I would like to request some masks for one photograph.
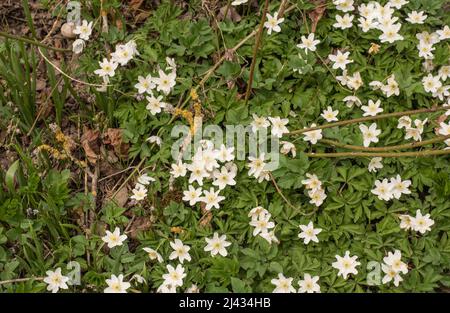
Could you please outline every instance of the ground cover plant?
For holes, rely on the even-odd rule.
[[[442,0],[399,0],[379,1],[325,0],[125,1],[5,0],[0,5],[0,290],[5,292],[448,292],[450,285],[450,99],[449,2]],[[224,140],[229,129],[249,140]]]

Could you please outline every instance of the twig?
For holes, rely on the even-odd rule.
[[[331,153],[305,153],[308,157],[321,158],[347,157],[391,157],[395,158],[400,157],[426,157],[438,155],[445,155],[450,154],[450,149],[445,150],[426,150],[414,152],[380,152],[376,153],[366,152],[353,152]]]
[[[357,123],[382,119],[393,117],[413,115],[423,113],[429,113],[446,110],[450,110],[450,106],[442,106],[438,107],[413,110],[400,112],[396,112],[384,114],[373,116],[358,118],[330,123],[319,126],[301,129],[292,131],[284,135],[287,136],[301,134],[307,132],[322,129],[330,128],[338,126],[342,126]]]
[[[11,39],[20,41],[34,45],[40,47],[55,51],[62,52],[68,52],[72,51],[70,49],[58,48],[51,46],[49,46],[43,43],[24,37],[17,36],[1,31],[0,32],[0,36],[3,37]]]
[[[284,195],[279,187],[276,182],[274,177],[273,177],[272,173],[269,172],[270,177],[273,184],[277,192],[282,198],[288,206],[290,206],[296,212],[297,212],[302,215],[307,216],[313,215],[317,210],[317,208],[311,212],[309,213],[305,213],[301,212],[300,208],[295,207]]]
[[[28,278],[21,278],[8,280],[0,281],[0,285],[8,284],[12,283],[23,282],[31,280],[35,280],[40,281],[44,279],[44,277],[30,277]]]
[[[94,84],[79,80],[74,78],[70,76],[53,63],[43,54],[39,47],[38,46],[38,50],[41,56],[52,66],[60,73],[71,80],[79,83],[82,84],[94,87],[102,87],[107,86],[111,86],[113,85]]]
[[[441,136],[431,139],[423,141],[404,144],[391,146],[379,147],[367,147],[352,145],[344,144],[333,140],[325,139],[320,140],[321,143],[324,143],[329,145],[352,150],[363,151],[388,151],[406,149],[413,148],[444,141],[450,138],[450,134],[446,136]]]
[[[264,28],[264,21],[266,20],[266,16],[268,8],[269,1],[265,0],[265,2],[260,22],[259,27],[256,34],[255,44],[254,46],[252,60],[249,73],[249,78],[245,95],[245,105],[247,105],[250,94],[252,87],[254,71],[256,63],[257,53],[261,42],[263,30]]]

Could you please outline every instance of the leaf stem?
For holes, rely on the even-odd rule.
[[[71,51],[70,49],[58,48],[50,46],[49,46],[38,41],[33,40],[29,38],[17,36],[1,31],[0,32],[0,37],[3,37],[11,39],[16,40],[30,44],[37,46],[55,51],[62,52],[67,52]]]

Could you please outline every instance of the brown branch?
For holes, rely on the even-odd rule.
[[[436,137],[432,139],[416,142],[398,145],[381,147],[367,147],[352,145],[345,144],[335,141],[327,139],[321,139],[320,142],[333,146],[352,150],[363,151],[386,151],[406,149],[414,148],[424,146],[426,145],[444,141],[450,138],[450,134],[446,136],[442,136]]]
[[[438,155],[446,155],[450,154],[450,149],[445,150],[426,150],[415,152],[380,152],[376,153],[366,152],[352,152],[330,153],[305,153],[308,157],[319,158],[323,158],[346,157],[394,157],[392,158],[401,157],[426,157]]]
[[[284,135],[287,136],[301,134],[307,132],[322,129],[330,128],[338,126],[343,126],[356,123],[378,120],[393,117],[405,116],[423,113],[429,113],[446,110],[450,110],[450,106],[442,106],[438,107],[428,108],[400,112],[396,112],[384,114],[373,116],[358,118],[330,123],[319,126],[301,129],[292,131]]]

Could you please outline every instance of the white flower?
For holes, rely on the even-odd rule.
[[[426,92],[436,92],[438,88],[440,88],[442,85],[441,81],[439,76],[434,76],[431,74],[429,74],[425,77],[423,77],[422,82],[424,88]]]
[[[417,47],[419,51],[419,57],[422,57],[427,60],[430,60],[434,58],[433,53],[432,53],[435,49],[433,46],[429,45],[424,45],[419,43],[419,45],[417,45]]]
[[[358,18],[359,23],[358,25],[362,30],[365,33],[372,29],[376,29],[378,25],[378,22],[371,19],[367,19],[363,17],[359,17],[361,18]]]
[[[270,229],[274,228],[275,224],[274,223],[270,221],[271,215],[272,214],[268,213],[264,216],[260,215],[257,220],[253,220],[248,224],[251,226],[255,227],[255,228],[253,232],[253,236],[256,236],[261,233],[266,233]]]
[[[249,156],[249,158],[248,158],[250,162],[248,165],[250,168],[248,172],[249,177],[250,176],[253,176],[257,178],[261,174],[263,170],[266,165],[265,161],[264,163],[265,157],[265,153],[261,153],[259,157],[255,157]]]
[[[110,278],[111,279],[106,279],[106,284],[107,282],[108,287],[104,289],[104,293],[126,293],[126,290],[132,285],[128,282],[124,282],[123,279],[124,277],[121,273],[119,276],[115,276],[113,273]]]
[[[161,137],[157,136],[151,136],[146,139],[146,141],[147,141],[151,143],[155,143],[159,146],[161,146],[162,142],[162,141]]]
[[[279,117],[268,117],[268,118],[272,124],[271,133],[273,135],[279,138],[281,138],[285,133],[289,133],[289,131],[286,127],[285,124],[286,126],[289,122],[288,118],[282,119]]]
[[[409,1],[405,0],[392,0],[388,1],[388,3],[390,6],[397,8],[395,9],[401,9],[402,6],[409,3]]]
[[[369,146],[371,142],[375,143],[379,142],[378,137],[381,133],[381,130],[377,129],[377,127],[376,123],[372,123],[369,128],[368,126],[362,124],[360,125],[359,126],[361,133],[362,131],[363,139],[363,143],[364,147],[368,147]]]
[[[308,202],[315,205],[318,207],[321,205],[326,198],[327,197],[323,189],[319,188],[317,189],[313,189],[308,191],[308,195],[310,198],[310,202]]]
[[[274,242],[278,244],[279,242],[278,238],[275,235],[273,229],[272,231],[264,232],[260,233],[259,235],[263,238],[270,244],[272,244],[272,242]]]
[[[395,250],[394,253],[390,252],[389,251],[387,256],[383,258],[383,262],[387,265],[391,267],[394,271],[399,272],[406,274],[408,271],[407,265],[403,262],[401,260],[401,253],[399,250]]]
[[[255,221],[261,218],[264,219],[268,214],[270,215],[268,211],[262,207],[260,206],[258,206],[254,208],[248,213],[248,217],[251,217],[251,221]]]
[[[286,155],[289,153],[291,153],[293,158],[295,158],[296,154],[296,149],[295,145],[290,142],[286,141],[281,141],[282,147],[280,148],[280,152],[285,155]]]
[[[300,287],[298,291],[300,293],[320,293],[320,287],[318,283],[317,283],[319,279],[319,276],[314,276],[313,278],[310,274],[306,273],[304,275],[304,279],[299,281],[298,283]]]
[[[177,286],[168,283],[167,284],[165,280],[157,289],[156,293],[176,293],[176,290]],[[174,276],[178,274],[173,274]],[[167,273],[166,275],[168,275]]]
[[[399,216],[400,220],[400,225],[398,226],[402,229],[408,230],[413,228],[413,219],[411,216],[407,215],[401,215]]]
[[[135,188],[132,190],[133,194],[130,198],[135,200],[138,201],[144,200],[146,198],[148,190],[144,186],[140,184],[136,184]]]
[[[346,65],[353,62],[353,60],[350,60],[348,59],[350,52],[346,51],[348,52],[342,53],[342,52],[338,50],[336,55],[331,54],[328,56],[330,60],[334,63],[332,67],[333,69],[337,69],[339,68],[343,70],[347,69],[346,68]]]
[[[126,65],[133,57],[133,51],[131,46],[121,44],[120,45],[116,45],[116,51],[111,54],[111,58],[114,62],[118,63],[122,66]]]
[[[166,57],[166,62],[167,64],[166,71],[173,71],[174,73],[176,72],[176,68],[177,66],[175,62],[174,58]]]
[[[152,177],[148,176],[149,175],[145,173],[138,178],[138,183],[143,185],[147,185],[150,184],[150,183],[155,181],[156,180]]]
[[[371,86],[373,90],[383,90],[381,89],[385,86],[384,85],[382,82],[378,81],[371,81],[369,84],[370,88]]]
[[[444,81],[448,78],[450,77],[450,66],[443,66],[439,69],[438,74],[438,75],[442,81]]]
[[[447,25],[446,24],[442,30],[437,30],[436,32],[439,37],[439,40],[445,40],[450,38],[450,27]]]
[[[56,293],[61,289],[68,289],[67,281],[68,282],[69,282],[69,278],[65,276],[63,276],[61,272],[61,268],[58,268],[54,271],[50,271],[50,270],[46,272],[47,277],[45,277],[43,281],[47,284],[48,284],[47,289],[47,290],[53,292],[51,293]]]
[[[186,289],[185,293],[199,293],[200,291],[197,285],[193,284],[192,283],[191,287],[190,287],[187,289]],[[248,0],[244,0],[246,1]]]
[[[268,28],[267,32],[269,35],[273,32],[272,31],[276,32],[280,32],[281,30],[280,26],[278,25],[284,21],[284,18],[282,18],[278,19],[278,12],[275,12],[273,16],[267,13],[266,15],[267,19],[268,20],[264,23],[264,27]]]
[[[338,116],[339,111],[337,110],[333,111],[332,107],[330,106],[328,106],[327,109],[322,112],[321,116],[328,122],[338,121],[337,114]]]
[[[181,264],[183,264],[184,260],[191,261],[191,257],[189,253],[187,252],[191,249],[188,245],[184,245],[182,241],[180,239],[176,239],[172,242],[170,242],[170,246],[172,247],[174,251],[170,254],[169,259],[170,260],[172,260],[178,258]]]
[[[427,17],[428,16],[423,14],[425,13],[422,11],[419,12],[415,11],[410,12],[412,13],[408,13],[408,18],[406,18],[406,21],[410,22],[412,24],[423,24],[425,20]]]
[[[200,198],[200,201],[204,202],[206,204],[205,209],[208,210],[212,210],[210,209],[215,208],[219,209],[220,207],[219,201],[220,202],[225,199],[225,197],[219,195],[220,189],[216,191],[215,192],[213,187],[211,187],[209,191],[205,190],[203,192],[204,196]]]
[[[205,238],[207,245],[204,249],[204,251],[211,251],[211,256],[215,256],[215,255],[219,254],[224,257],[227,256],[227,252],[226,247],[230,246],[231,244],[230,242],[226,241],[226,235],[219,236],[217,232],[213,233],[213,238]]]
[[[163,274],[162,278],[164,279],[164,285],[169,285],[175,287],[180,286],[180,288],[183,284],[183,280],[187,275],[184,271],[184,267],[180,264],[179,263],[175,269],[172,265],[168,264],[167,267],[168,273],[164,274]]]
[[[351,0],[338,0],[332,2],[335,3],[336,7],[336,9],[341,11],[346,12],[352,11],[355,9],[353,5],[355,1]]]
[[[383,168],[382,162],[381,164],[382,158],[380,157],[373,157],[369,163],[368,168],[369,172],[376,172],[378,168],[379,169]]]
[[[223,143],[217,153],[217,159],[221,162],[228,162],[233,161],[235,157],[234,154],[234,147],[231,147],[227,148]]]
[[[76,54],[80,54],[83,50],[85,46],[85,41],[82,39],[77,39],[73,42],[72,47],[72,51]]]
[[[99,62],[100,67],[101,68],[96,70],[93,72],[101,77],[107,76],[109,77],[113,77],[115,74],[115,69],[117,68],[118,64],[112,61],[108,61],[105,57],[102,62]]]
[[[416,34],[416,38],[420,41],[420,44],[425,45],[432,45],[439,42],[440,41],[439,36],[437,33],[431,33],[431,34],[426,31],[423,31],[423,32]]]
[[[354,16],[349,14],[345,14],[344,16],[336,15],[336,23],[333,24],[333,27],[344,30],[344,29],[351,28],[352,26],[352,22],[354,18]]]
[[[352,108],[354,104],[355,105],[359,107],[362,103],[358,97],[354,96],[348,96],[343,99],[343,100],[346,104],[347,107]]]
[[[382,264],[382,271],[386,274],[383,278],[381,283],[385,284],[393,280],[396,287],[398,287],[400,282],[404,280],[403,279],[400,275],[400,272],[394,270],[391,266],[384,264]]]
[[[278,274],[278,279],[272,279],[271,282],[274,286],[275,284],[275,290],[274,288],[273,293],[295,293],[296,291],[294,287],[292,285],[293,278],[289,277],[290,278],[287,278],[281,273]]]
[[[156,86],[151,75],[149,73],[146,77],[140,76],[138,76],[138,82],[134,87],[138,89],[138,93],[141,94],[145,93],[152,94],[152,88],[153,90]]]
[[[186,165],[181,161],[179,161],[178,164],[173,163],[171,166],[172,169],[170,173],[174,178],[180,177],[184,177],[186,175],[187,171]]]
[[[117,246],[121,246],[123,243],[127,238],[128,237],[124,234],[122,235],[121,236],[119,227],[116,227],[112,234],[110,231],[106,230],[106,235],[101,239],[106,243],[107,243],[108,248],[113,248]]]
[[[375,188],[371,190],[372,193],[378,196],[379,199],[382,200],[388,201],[392,199],[393,197],[392,188],[392,184],[387,180],[389,179],[383,179],[383,181],[376,180],[375,183]]]
[[[193,158],[193,161],[197,163],[202,164],[206,171],[212,171],[216,168],[219,168],[220,166],[217,161],[217,150],[214,150],[210,148],[209,148],[205,150],[202,150],[199,149]]]
[[[147,252],[148,255],[151,260],[155,260],[155,259],[160,263],[164,262],[163,261],[163,259],[161,255],[155,250],[151,248],[143,248],[144,251]]]
[[[398,124],[397,128],[399,129],[404,128],[410,128],[412,122],[410,117],[408,116],[403,116],[398,119]]]
[[[358,272],[356,268],[356,267],[360,265],[361,263],[357,261],[358,256],[354,256],[350,257],[350,252],[346,251],[344,256],[342,257],[338,255],[336,255],[336,262],[333,262],[332,265],[333,268],[338,269],[338,276],[341,275],[345,280],[349,274],[354,274],[355,276]]]
[[[322,183],[315,174],[306,173],[306,177],[308,177],[308,179],[302,180],[301,183],[305,185],[307,189],[314,190],[321,189],[321,185]]]
[[[241,4],[247,3],[249,1],[247,0],[235,0],[231,3],[232,4],[230,5],[237,6]]]
[[[156,98],[152,95],[153,96],[146,96],[146,98],[148,102],[146,109],[150,111],[152,115],[156,115],[156,114],[161,112],[161,109],[166,107],[167,104],[166,103],[161,101],[163,97],[164,96],[158,96],[160,97]]]
[[[209,176],[209,175],[206,170],[205,171],[204,165],[199,162],[195,162],[188,165],[187,168],[191,173],[189,180],[190,185],[192,182],[196,181],[201,186],[203,186],[203,180],[204,178]]]
[[[407,126],[406,131],[405,138],[406,140],[412,138],[416,141],[421,141],[421,133],[422,133],[418,128],[408,127]]]
[[[86,20],[83,20],[81,24],[82,25],[77,25],[73,31],[74,34],[79,35],[79,38],[84,40],[87,41],[88,41],[90,36],[92,33],[92,29],[93,23],[92,21],[88,23]]]
[[[255,114],[252,114],[253,120],[251,124],[253,133],[256,133],[258,129],[266,129],[270,124],[266,117],[259,117]]]
[[[395,199],[399,199],[400,198],[402,194],[411,194],[411,191],[407,188],[411,185],[411,181],[409,180],[402,181],[402,180],[399,174],[395,177],[391,178],[390,183],[392,188],[391,190],[392,194]]]
[[[360,72],[355,72],[352,76],[348,76],[348,80],[347,84],[351,89],[356,91],[357,90],[363,85],[363,82],[361,77]]]
[[[405,38],[398,33],[401,27],[401,24],[391,24],[387,26],[382,28],[383,34],[380,35],[379,38],[382,43],[387,42],[392,43],[399,40],[403,40]]]
[[[319,40],[315,40],[314,35],[315,37],[314,33],[312,33],[307,36],[309,37],[302,36],[301,39],[302,43],[297,45],[298,48],[305,49],[306,54],[308,51],[309,50],[313,52],[316,51],[316,45],[320,43],[320,41]]]
[[[184,201],[189,201],[189,205],[193,206],[194,205],[198,202],[200,202],[201,195],[203,191],[202,188],[198,188],[196,189],[191,185],[190,184],[187,191],[183,191],[183,195],[184,195],[182,199]]]
[[[214,186],[218,186],[220,190],[224,189],[227,185],[231,185],[232,186],[236,185],[236,180],[235,182],[234,178],[236,175],[236,173],[232,171],[228,171],[226,167],[224,165],[219,172],[218,170],[217,170],[213,172],[213,177],[216,179],[212,182]]]
[[[315,229],[311,220],[308,225],[299,225],[299,228],[303,231],[301,232],[300,232],[298,236],[300,239],[304,239],[304,244],[308,244],[311,241],[318,243],[319,241],[317,237],[317,233],[318,234],[323,230],[319,228]]]
[[[450,135],[450,122],[447,123],[441,122],[439,125],[438,133],[441,135],[446,136]]]
[[[304,137],[303,140],[311,142],[311,144],[315,144],[320,140],[323,138],[322,133],[322,129],[319,129],[310,131],[304,133]],[[316,123],[312,123],[310,128],[316,127]]]
[[[430,214],[422,215],[422,214],[419,209],[416,211],[416,215],[415,217],[411,217],[412,223],[412,230],[420,232],[422,235],[426,232],[431,230],[431,226],[434,225],[435,221],[430,218]]]
[[[383,112],[383,110],[384,109],[380,108],[381,102],[382,101],[378,100],[375,102],[372,101],[374,100],[369,100],[367,106],[362,106],[361,108],[365,113],[364,112],[363,116],[375,116],[379,113]]]
[[[157,91],[162,91],[165,95],[169,94],[173,87],[175,86],[176,82],[176,73],[174,72],[168,73],[170,74],[166,74],[161,70],[159,70],[159,77],[154,78],[154,82],[157,86]]]

